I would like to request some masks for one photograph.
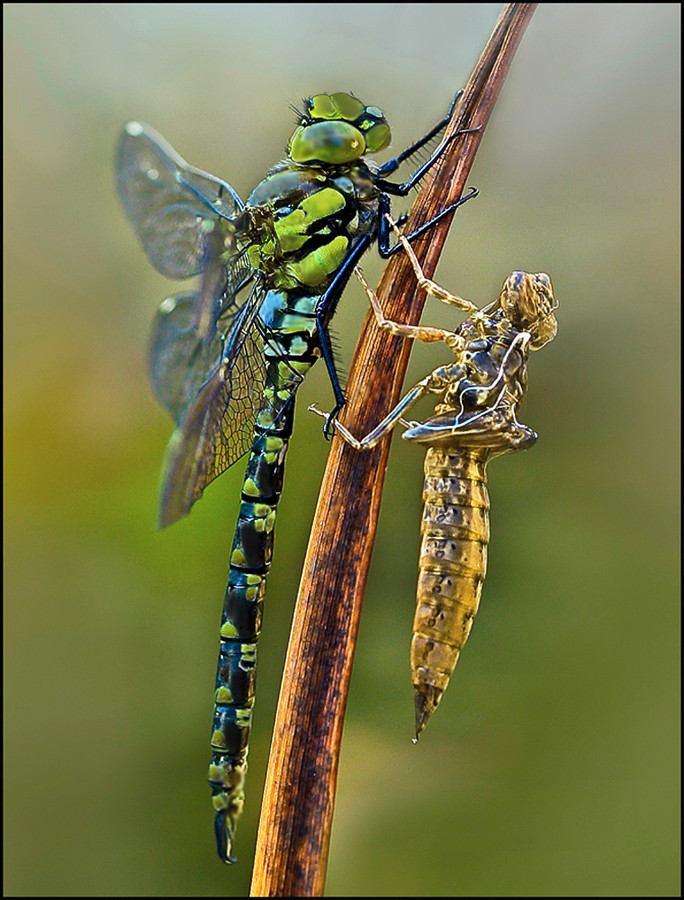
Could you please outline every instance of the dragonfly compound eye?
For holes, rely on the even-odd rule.
[[[317,122],[297,129],[291,139],[288,152],[291,159],[297,163],[312,163],[342,165],[360,159],[366,152],[366,141],[361,131],[349,122],[337,120]]]

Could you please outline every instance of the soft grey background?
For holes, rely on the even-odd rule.
[[[190,162],[230,180],[244,197],[282,153],[294,121],[288,102],[319,91],[349,90],[386,110],[398,151],[442,117],[456,89],[465,83],[501,8],[496,4],[5,4],[5,804],[5,892],[10,895],[243,896],[247,893],[272,720],[297,582],[327,447],[307,403],[331,404],[325,370],[314,370],[301,391],[267,599],[246,811],[238,836],[239,865],[227,871],[214,857],[206,772],[218,619],[243,467],[223,475],[187,519],[163,534],[154,529],[158,472],[170,425],[145,384],[145,346],[155,306],[174,287],[151,271],[112,193],[112,153],[119,130],[129,117],[150,121]],[[408,657],[419,535],[422,454],[395,439],[363,616],[344,737],[327,887],[329,895],[667,896],[679,894],[679,39],[678,4],[541,4],[523,40],[471,175],[482,195],[459,213],[437,274],[447,287],[484,304],[514,267],[551,273],[560,303],[558,339],[532,360],[529,397],[523,418],[542,435],[534,450],[491,465],[493,539],[482,607],[449,692],[418,746],[410,743],[413,719]],[[342,366],[347,366],[368,303],[353,282],[335,318]],[[436,346],[414,351],[407,385],[446,359]],[[453,314],[432,301],[423,321],[453,327]],[[373,282],[382,265],[372,253],[363,264]]]

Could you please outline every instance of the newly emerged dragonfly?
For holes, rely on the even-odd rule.
[[[385,319],[377,298],[357,268],[358,276],[364,284],[380,327],[402,337],[427,342],[442,341],[455,353],[456,362],[437,368],[413,388],[375,429],[360,440],[338,422],[334,424],[341,437],[358,450],[370,450],[398,423],[407,426],[401,437],[427,445],[423,499],[422,536],[416,606],[410,655],[415,707],[415,732],[417,738],[437,706],[449,682],[479,606],[486,569],[489,534],[489,500],[485,465],[495,456],[531,447],[539,436],[517,420],[517,411],[526,394],[528,357],[555,337],[557,326],[552,285],[548,275],[514,272],[507,278],[497,300],[481,311],[469,301],[451,294],[424,276],[409,243],[400,236],[420,284],[427,294],[468,312],[470,316],[453,332],[428,327],[404,325]],[[433,417],[424,422],[405,422],[403,414],[427,391],[439,396]],[[313,405],[310,410],[325,416]]]
[[[153,327],[148,368],[156,394],[177,423],[167,450],[158,524],[163,528],[187,514],[208,484],[250,450],[242,491],[242,502],[231,551],[229,576],[221,623],[209,776],[214,807],[217,848],[222,861],[233,862],[231,850],[236,823],[241,811],[255,685],[256,643],[260,632],[266,577],[271,563],[276,507],[281,493],[285,456],[292,428],[295,392],[312,363],[324,357],[337,403],[326,425],[326,435],[345,400],[333,363],[328,327],[340,296],[358,259],[376,239],[383,258],[394,252],[387,220],[391,195],[406,196],[452,139],[446,139],[406,183],[393,183],[386,178],[446,127],[452,111],[422,138],[380,167],[364,157],[389,146],[392,133],[382,111],[346,93],[317,94],[304,102],[285,160],[273,168],[244,203],[229,184],[188,164],[150,127],[134,121],[125,127],[117,150],[117,186],[125,211],[150,261],[162,274],[175,279],[201,276],[197,289],[163,300]],[[477,192],[473,190],[414,233],[412,239]]]

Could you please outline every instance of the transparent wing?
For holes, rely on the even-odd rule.
[[[197,309],[200,299],[197,293],[188,293],[166,298],[161,304],[153,322],[148,351],[148,368],[150,380],[157,398],[178,424],[196,396],[200,387],[207,379],[208,374],[216,369],[223,355],[224,339],[216,329],[210,342],[200,338],[196,327]]]
[[[137,122],[130,122],[125,126],[119,141],[116,158],[117,189],[127,215],[144,249],[153,265],[165,276],[176,279],[186,278],[200,273],[204,257],[205,220],[219,218],[234,219],[243,209],[243,203],[230,185],[189,165],[170,146],[164,139],[148,126]]]
[[[233,303],[236,294],[252,275],[252,268],[245,253],[237,250],[235,238],[239,225],[235,220],[245,207],[234,189],[226,182],[191,166],[155,131],[143,123],[131,122],[125,126],[118,144],[116,159],[116,175],[117,189],[125,211],[142,246],[151,262],[159,272],[169,278],[182,279],[202,273],[202,287],[195,308],[197,329],[202,340],[212,340],[219,316]]]
[[[263,296],[261,285],[257,284],[234,321],[218,364],[201,386],[183,414],[183,405],[187,403],[187,384],[164,378],[165,405],[181,411],[181,417],[167,449],[160,504],[159,525],[165,527],[188,513],[207,485],[249,450],[254,440],[254,421],[262,405],[266,374],[263,339],[258,321],[258,314]]]

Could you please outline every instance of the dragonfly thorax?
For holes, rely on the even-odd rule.
[[[346,259],[354,239],[364,234],[374,235],[377,225],[378,192],[368,177],[368,170],[364,164],[318,167],[285,161],[274,167],[248,198],[244,213],[248,224],[245,230],[248,257],[253,268],[261,273],[269,287],[288,290],[303,286],[321,293]]]

